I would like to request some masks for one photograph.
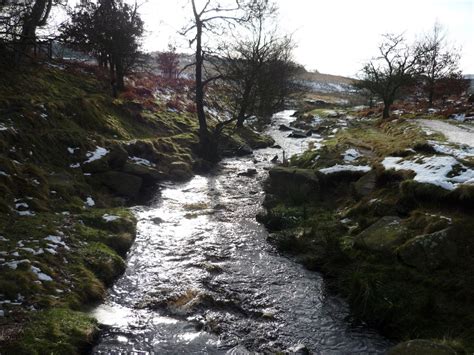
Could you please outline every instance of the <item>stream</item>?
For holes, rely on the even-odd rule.
[[[303,349],[316,354],[382,354],[392,344],[372,329],[352,320],[346,301],[326,291],[324,279],[319,273],[307,271],[292,259],[281,255],[266,240],[268,233],[255,219],[264,197],[262,184],[276,154],[281,160],[283,148],[287,156],[304,151],[309,144],[316,146],[323,140],[317,136],[301,139],[287,138],[289,132],[278,131],[279,124],[288,125],[293,119],[290,115],[295,111],[284,111],[275,115],[273,123],[266,133],[272,135],[282,149],[268,148],[255,151],[254,156],[224,159],[211,175],[197,176],[185,184],[171,183],[164,186],[150,205],[133,208],[138,219],[136,240],[128,256],[126,271],[110,290],[105,302],[91,312],[104,327],[98,343],[93,350],[93,354],[236,354],[288,352],[293,353]],[[256,169],[257,173],[252,177],[238,175],[248,169]]]

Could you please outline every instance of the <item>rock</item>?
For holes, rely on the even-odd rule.
[[[257,174],[257,170],[253,168],[249,168],[248,170],[247,168],[247,171],[239,173],[238,176],[250,177],[255,175]]]
[[[83,172],[88,173],[99,173],[108,171],[111,169],[109,165],[109,159],[108,155],[106,155],[99,159],[86,163],[82,163],[82,168]]]
[[[306,131],[305,134],[308,138],[309,137],[312,136],[313,132],[312,129],[310,129]]]
[[[309,197],[316,197],[319,192],[319,178],[313,170],[309,169],[301,169],[286,167],[279,167],[281,166],[272,168],[269,172],[269,177],[267,181],[267,192],[276,194],[284,197],[288,197],[292,199],[302,199],[304,200]]]
[[[114,171],[110,171],[103,173],[97,174],[96,173],[94,177],[101,182],[101,183],[120,195],[124,196],[128,198],[134,198],[138,197],[140,191],[143,183],[143,179],[137,176],[131,175],[126,173]]]
[[[279,146],[281,145],[275,144],[270,148],[275,149],[280,149],[283,147]]]
[[[109,166],[114,170],[118,170],[122,168],[126,162],[128,158],[128,154],[126,150],[121,146],[120,145],[116,145],[112,147],[111,146],[109,154],[107,155],[108,159]]]
[[[170,174],[174,179],[181,180],[185,180],[190,179],[193,175],[193,173],[190,165],[184,162],[174,162],[170,164]]]
[[[275,163],[277,163],[279,158],[278,155],[275,155],[270,161],[270,162]]]
[[[236,151],[235,154],[238,156],[244,156],[253,154],[253,150],[249,145],[245,144],[239,146]]]
[[[297,139],[303,138],[307,138],[307,134],[306,136],[305,132],[299,131],[294,131],[289,135],[287,136],[290,138],[299,138]]]
[[[433,270],[438,268],[444,264],[454,264],[458,259],[458,249],[457,244],[452,235],[452,228],[448,228],[437,232],[425,235],[418,236],[408,241],[398,249],[398,253],[401,260],[406,264],[414,267],[420,270]]]
[[[374,191],[376,186],[377,176],[376,172],[374,171],[370,171],[354,183],[354,188],[356,192],[356,193],[359,197],[363,197],[368,195]]]
[[[304,344],[300,343],[292,347],[287,350],[290,354],[307,355],[311,354],[310,353],[309,349]]]
[[[382,252],[391,253],[407,239],[408,231],[406,227],[401,222],[401,218],[394,216],[385,216],[360,233],[355,239],[355,245],[361,248],[377,252]]]
[[[456,351],[449,346],[432,342],[432,341],[420,339],[415,339],[417,340],[412,340],[401,343],[392,348],[388,350],[387,355],[455,355]]]
[[[149,184],[165,179],[165,175],[161,172],[154,168],[142,165],[127,162],[121,170],[125,173],[137,176],[143,179],[146,184]]]
[[[279,130],[282,131],[293,131],[293,128],[292,128],[288,126],[283,124],[279,126]]]

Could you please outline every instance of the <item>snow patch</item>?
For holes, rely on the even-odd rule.
[[[95,206],[95,201],[91,198],[93,197],[87,197],[86,202],[85,202],[88,207],[92,207]]]
[[[435,185],[447,190],[453,190],[458,186],[462,184],[474,184],[474,170],[468,168],[463,165],[453,157],[449,156],[432,156],[430,157],[416,156],[411,160],[403,160],[403,158],[395,157],[386,157],[382,163],[385,169],[408,170],[415,172],[416,175],[414,180],[421,183],[426,183]],[[456,176],[448,176],[456,165],[460,173]]]
[[[121,218],[118,216],[105,214],[101,217],[107,222],[112,222],[119,219]]]
[[[89,159],[84,162],[85,163],[87,164],[100,159],[107,155],[109,152],[110,151],[106,149],[98,146],[95,151],[91,152],[88,152],[86,155]]]
[[[153,163],[146,159],[138,157],[132,157],[128,158],[135,164],[140,165],[151,167],[156,166]]]
[[[369,172],[371,169],[371,167],[367,166],[344,165],[335,165],[335,166],[327,168],[321,169],[319,171],[324,174],[330,174],[347,171],[360,172]]]
[[[349,149],[345,151],[343,155],[344,155],[344,161],[348,162],[352,162],[358,159],[361,155],[356,149]]]

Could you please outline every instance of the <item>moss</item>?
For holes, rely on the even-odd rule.
[[[100,243],[89,243],[87,246],[83,247],[80,252],[85,261],[86,266],[93,271],[96,276],[106,285],[110,286],[114,280],[124,272],[125,268],[125,261],[111,249],[104,244]]]
[[[93,341],[98,330],[96,321],[82,313],[73,311],[66,309],[54,309],[39,312],[28,320],[21,334],[4,348],[6,353],[24,354],[32,355],[39,354],[77,354],[82,353],[91,348]]]

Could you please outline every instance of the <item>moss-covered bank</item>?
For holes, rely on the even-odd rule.
[[[82,312],[86,305],[103,300],[106,290],[125,269],[124,259],[135,238],[135,217],[125,206],[149,199],[161,180],[188,180],[202,165],[195,153],[197,146],[197,120],[192,111],[172,109],[163,97],[151,94],[136,83],[123,95],[117,99],[110,97],[108,86],[98,79],[94,69],[86,66],[65,65],[60,67],[40,66],[26,67],[17,72],[0,71],[0,343],[1,353],[44,354],[79,353],[90,347],[98,325]],[[258,147],[272,142],[244,127],[240,130],[227,130],[222,142],[229,154],[241,153],[242,147]]]
[[[409,344],[427,354],[433,351],[467,353],[474,351],[474,253],[473,186],[463,185],[451,191],[432,185],[413,181],[413,172],[385,170],[380,163],[386,155],[411,158],[421,154],[430,156],[436,154],[429,143],[435,136],[427,137],[415,126],[404,120],[380,124],[376,120],[349,119],[347,128],[328,138],[321,149],[314,149],[290,161],[289,166],[272,168],[266,186],[265,212],[258,217],[270,231],[270,240],[281,250],[293,255],[310,269],[322,271],[328,278],[328,284],[336,291],[347,297],[355,316],[366,321],[394,339],[401,341],[422,338],[432,341]],[[366,165],[371,168],[369,172],[347,170],[323,173],[324,169],[338,165]],[[396,349],[392,353],[406,353],[406,344]],[[461,162],[472,170],[472,161],[466,159]],[[357,150],[358,156],[354,152],[347,149]],[[444,345],[435,346],[432,342]]]

